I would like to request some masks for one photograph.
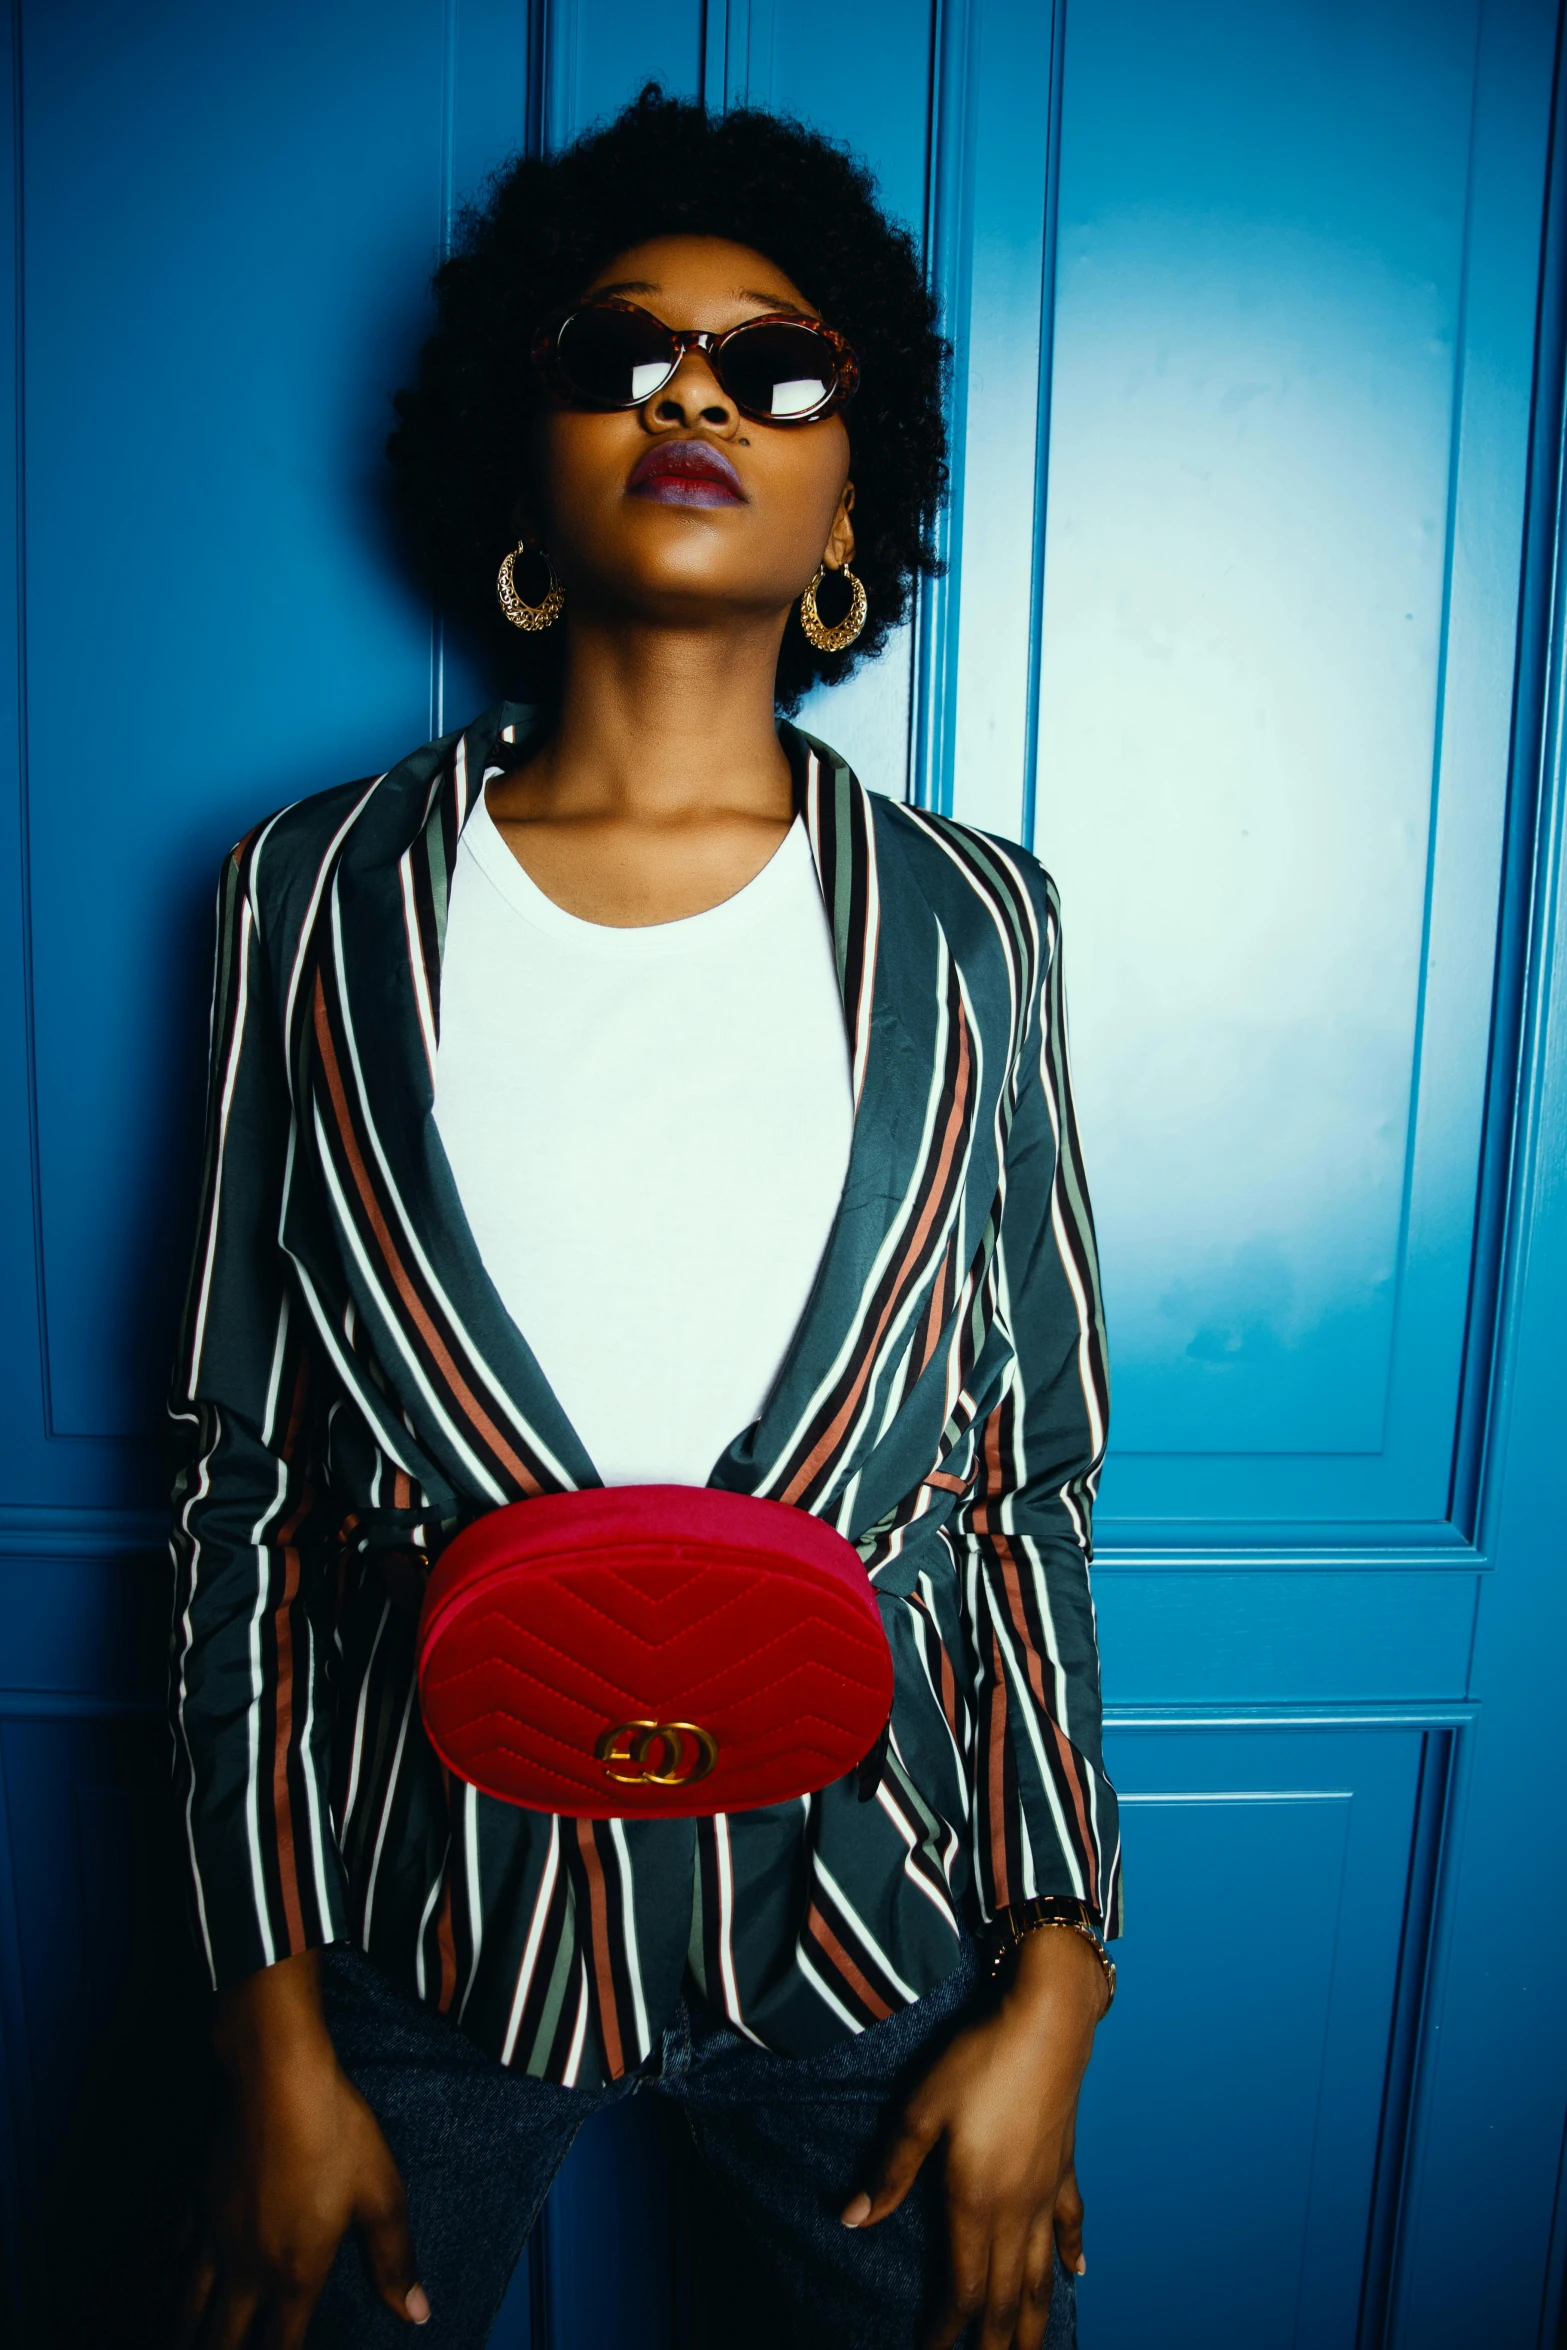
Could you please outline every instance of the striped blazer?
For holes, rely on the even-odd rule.
[[[1105,1341],[1092,1228],[1069,1092],[1055,888],[1026,852],[867,792],[829,748],[782,729],[836,947],[856,1111],[847,1180],[812,1295],[759,1418],[735,1435],[709,1482],[818,1513],[858,1547],[895,1657],[896,1700],[880,1789],[862,1803],[854,1777],[794,1804],[698,1821],[570,1821],[496,1803],[446,1774],[423,1735],[415,1688],[416,1562],[492,1506],[597,1482],[586,1452],[480,1262],[432,1116],[447,889],[460,830],[487,776],[518,763],[534,714],[505,704],[373,780],[316,795],[261,824],[224,862],[219,901],[204,1188],[171,1404],[178,1429],[171,1688],[176,1778],[197,1927],[215,1985],[326,1941],[351,1939],[510,2066],[584,2087],[618,2076],[649,2053],[689,1965],[708,2000],[760,2044],[803,2055],[868,2026],[938,1984],[974,1925],[1035,1892],[1079,1895],[1119,1930],[1118,1815],[1103,1765],[1089,1519],[1107,1428]]]

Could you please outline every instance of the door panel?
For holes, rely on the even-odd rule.
[[[1453,1470],[1486,1070],[1507,765],[1510,606],[1494,589],[1518,573],[1552,18],[1547,13],[1385,3],[1352,11],[1209,0],[1177,11],[1123,0],[1069,11],[1060,176],[1037,843],[1065,891],[1081,1108],[1105,1250],[1116,1372],[1115,1453],[1102,1496],[1103,1539],[1138,1539],[1142,1525],[1272,1524],[1287,1542],[1345,1523],[1443,1526]]]
[[[1126,1795],[1129,1909],[1122,1992],[1084,2095],[1085,2342],[1533,2347],[1556,2290],[1552,2197],[1567,2101],[1567,2038],[1549,1994],[1567,1960],[1567,1850],[1544,1789],[1567,1767],[1549,1663],[1567,1637],[1553,1454],[1561,1415],[1560,983],[1552,957],[1560,860],[1558,528],[1567,194],[1541,271],[1555,0],[1054,0],[866,0],[830,28],[768,0],[434,0],[116,12],[97,0],[20,0],[0,65],[18,167],[0,178],[16,564],[0,580],[9,804],[0,922],[11,953],[0,1009],[0,1276],[9,1302],[0,1468],[0,2034],[7,2073],[0,2223],[41,2346],[80,2279],[40,2246],[61,2191],[158,2108],[149,2190],[173,2177],[194,2018],[160,1817],[158,1408],[192,1176],[211,877],[223,848],[264,809],[382,763],[489,698],[484,679],[403,584],[377,508],[378,449],[457,204],[516,146],[561,143],[643,85],[797,110],[860,149],[918,241],[954,352],[947,568],[875,666],[804,712],[873,785],[1033,845],[1061,881],[1078,1100],[1103,1245],[1116,1394],[1096,1572],[1114,1769]],[[495,2332],[504,2350],[681,2340],[691,2242],[657,2117],[635,2108],[583,2133]],[[1485,2207],[1491,2266],[1452,2267],[1469,2200]]]
[[[1097,1603],[1102,1649],[1111,1663],[1109,1684],[1118,1705],[1343,1703],[1460,1699],[1467,1691],[1480,1581],[1474,1572],[1340,1565],[1265,1569],[1256,1564],[1123,1566],[1112,1560],[1097,1576]]]
[[[19,39],[24,81],[21,379],[25,401],[26,825],[32,1113],[42,1327],[44,1458],[12,1491],[64,1501],[150,1499],[144,1443],[133,1467],[110,1439],[145,1436],[160,1406],[189,1189],[168,1184],[160,1127],[188,1134],[191,1055],[205,1029],[209,947],[195,907],[209,901],[224,842],[285,800],[390,759],[430,727],[429,617],[404,587],[375,514],[373,466],[440,233],[443,15],[435,0],[327,9],[301,55],[267,7],[169,11],[155,39],[145,17],[98,6],[24,5]]]
[[[1224,1728],[1163,1722],[1116,1732],[1109,1763],[1124,1798],[1127,1877],[1142,1916],[1113,2027],[1104,2032],[1083,2100],[1078,2166],[1089,2214],[1082,2326],[1086,2340],[1207,2350],[1218,2342],[1354,2350],[1362,2277],[1359,2255],[1371,2206],[1426,1734],[1416,1728]]]

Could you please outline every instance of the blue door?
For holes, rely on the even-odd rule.
[[[832,17],[763,0],[335,0],[113,8],[104,0],[11,0],[5,393],[17,562],[4,573],[5,845],[0,852],[0,1252],[6,1304],[0,1432],[0,2210],[16,2340],[63,2342],[96,2256],[71,2196],[159,2167],[180,2131],[193,1996],[159,1839],[160,1482],[154,1436],[192,1182],[211,872],[259,811],[386,762],[490,698],[391,560],[377,504],[377,448],[455,205],[517,145],[561,142],[654,76],[715,106],[753,100],[805,114],[862,149],[923,245],[957,351],[948,572],[880,664],[807,714],[872,783],[1033,845],[1063,885],[1077,1089],[1103,1244],[1117,1394],[1096,1567],[1114,1771],[1126,1799],[1128,1940],[1082,2114],[1089,2350],[1439,2350],[1552,2343],[1561,2278],[1556,2202],[1567,2100],[1562,1322],[1567,1286],[1567,982],[1554,954],[1562,878],[1560,510],[1567,227],[1551,0],[870,0]],[[497,2330],[498,2350],[677,2342],[685,2243],[636,2118],[581,2140]]]

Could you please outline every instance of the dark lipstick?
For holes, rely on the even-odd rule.
[[[660,441],[644,452],[628,477],[628,494],[656,501],[697,506],[715,506],[746,501],[738,470],[722,452],[705,440]]]

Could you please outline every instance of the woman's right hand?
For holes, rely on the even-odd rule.
[[[299,2350],[342,2237],[357,2225],[375,2290],[395,2314],[417,2325],[427,2322],[430,2304],[416,2278],[402,2181],[374,2114],[338,2064],[321,2012],[317,1952],[281,1961],[233,1986],[219,1998],[214,2037],[226,2093],[208,2162],[200,2243],[176,2336],[177,2350],[239,2350],[254,2339],[262,2350]]]

